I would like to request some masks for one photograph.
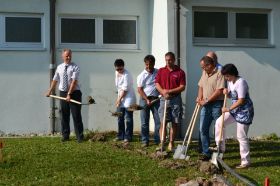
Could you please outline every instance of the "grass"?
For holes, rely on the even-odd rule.
[[[32,138],[12,138],[6,139],[3,150],[4,162],[0,163],[0,185],[174,185],[177,177],[186,177],[190,180],[200,176],[208,178],[211,176],[199,172],[196,166],[188,166],[183,169],[173,170],[159,166],[159,160],[154,160],[145,155],[141,155],[136,149],[140,149],[140,142],[132,142],[132,149],[128,150],[117,148],[114,142],[86,142],[79,144],[73,139],[69,142],[61,143],[59,138],[43,137],[36,137]],[[279,175],[280,171],[279,165],[280,159],[280,141],[251,141],[251,148],[252,167],[246,170],[237,170],[238,173],[247,178],[257,185],[262,185],[266,176],[269,176],[271,185],[280,185]],[[225,156],[225,161],[229,166],[233,167],[238,164],[240,160],[238,143],[235,141],[230,141],[227,145],[228,150]],[[191,161],[195,162],[197,159],[197,154],[194,150],[197,144],[191,144],[190,151]],[[234,184],[243,185],[225,172],[224,175]],[[156,146],[150,146],[147,150],[153,152]]]

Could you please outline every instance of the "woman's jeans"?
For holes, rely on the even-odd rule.
[[[128,111],[127,108],[120,108],[120,106],[117,110],[117,112],[121,112],[122,114],[122,116],[119,116],[118,119],[118,131],[117,138],[121,140],[126,140],[130,141],[132,140],[133,132],[133,113],[132,111]],[[126,128],[125,126],[126,124]]]

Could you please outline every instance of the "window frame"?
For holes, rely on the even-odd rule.
[[[139,48],[139,35],[138,28],[139,20],[138,16],[102,16],[90,15],[86,16],[76,15],[59,15],[58,18],[58,46],[61,48],[70,47],[74,49],[98,50],[138,50]],[[82,19],[95,19],[95,43],[91,44],[79,43],[62,43],[61,40],[61,21],[63,18]],[[103,41],[103,20],[134,20],[136,23],[136,44],[104,44]]]
[[[45,46],[45,29],[44,25],[45,25],[44,15],[42,14],[22,13],[3,13],[5,14],[0,13],[0,29],[1,33],[0,38],[0,49],[3,50],[43,50]],[[31,18],[40,18],[41,22],[41,42],[6,42],[6,17]]]
[[[194,37],[194,25],[194,21],[193,21],[192,32],[193,45],[212,46],[234,46],[255,47],[272,47],[271,33],[271,9],[260,9],[234,8],[202,7],[193,7],[192,9],[192,13],[193,19],[194,20],[194,13],[197,12],[226,12],[228,15],[228,38],[218,38],[198,37]],[[266,39],[256,39],[240,38],[236,38],[236,14],[238,14],[239,13],[244,13],[261,14],[265,14],[267,15],[268,23],[268,38]]]

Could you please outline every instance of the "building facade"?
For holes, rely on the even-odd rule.
[[[116,58],[123,58],[126,64],[126,68],[133,74],[135,91],[136,89],[136,77],[144,69],[143,58],[148,54],[153,54],[156,58],[156,67],[165,66],[164,55],[167,51],[174,51],[179,58],[178,62],[187,75],[187,89],[182,95],[184,102],[184,120],[181,129],[183,135],[195,105],[195,100],[197,92],[197,83],[201,74],[199,63],[200,58],[209,50],[217,51],[220,64],[232,63],[236,64],[242,76],[248,81],[250,88],[250,93],[255,105],[255,117],[253,125],[250,129],[250,135],[254,136],[274,132],[280,135],[278,117],[280,109],[280,102],[277,97],[280,74],[280,64],[278,59],[280,39],[278,35],[280,28],[280,3],[276,0],[265,1],[261,0],[250,0],[246,1],[236,0],[231,1],[219,0],[106,0],[84,0],[80,1],[72,0],[0,0],[0,85],[2,89],[1,94],[0,130],[6,133],[19,133],[42,132],[47,133],[52,130],[52,119],[54,115],[54,129],[59,131],[60,114],[58,100],[53,103],[51,99],[44,97],[45,92],[49,86],[51,73],[57,64],[61,63],[60,55],[62,48],[71,48],[73,52],[73,61],[79,65],[81,69],[80,81],[84,100],[90,95],[96,100],[97,105],[83,106],[82,111],[85,129],[104,131],[116,129],[116,118],[110,116],[109,110],[115,110],[114,104],[116,96],[114,82],[114,70],[113,63]],[[134,112],[135,130],[140,130],[139,112]],[[232,127],[228,135],[234,135],[235,131]]]

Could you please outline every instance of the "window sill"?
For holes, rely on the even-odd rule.
[[[204,46],[209,47],[207,46],[212,47],[237,47],[252,48],[275,48],[275,45],[269,44],[228,44],[222,43],[224,44],[212,43],[193,43],[193,46]]]
[[[31,48],[27,47],[0,47],[0,51],[45,51],[48,49],[46,48],[41,48],[35,47],[37,48],[29,47]]]
[[[74,52],[136,52],[134,53],[142,52],[142,50],[140,49],[107,49],[101,48],[103,49],[89,48],[78,48],[70,47],[70,49]],[[60,48],[56,48],[59,50],[63,50],[63,47],[58,47]]]

